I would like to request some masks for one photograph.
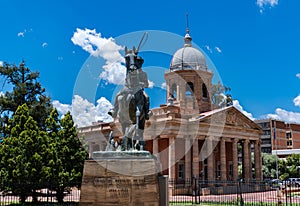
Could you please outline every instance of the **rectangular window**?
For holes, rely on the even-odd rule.
[[[184,179],[184,169],[185,171],[184,163],[180,162],[179,164],[178,162],[178,179]]]
[[[218,179],[221,175],[221,166],[220,161],[217,162],[217,167],[216,176]]]
[[[232,179],[233,175],[233,164],[230,160],[228,167],[228,174],[230,179]]]
[[[286,137],[287,139],[291,139],[292,137],[292,135],[291,131],[287,131],[289,132],[286,132]]]
[[[287,142],[287,146],[292,146],[293,144],[292,140],[288,140]]]

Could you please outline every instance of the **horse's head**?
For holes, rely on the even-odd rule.
[[[132,71],[141,68],[144,61],[139,55],[138,57],[138,50],[133,47],[133,49],[128,50],[126,46],[125,48],[125,55],[126,67],[128,71]]]

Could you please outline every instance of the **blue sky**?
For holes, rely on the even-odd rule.
[[[165,96],[159,95],[165,91],[161,87],[164,71],[168,68],[173,53],[182,46],[180,38],[185,34],[186,22],[185,13],[189,12],[189,26],[194,45],[199,47],[212,62],[222,81],[225,85],[231,87],[231,94],[237,101],[236,106],[253,118],[273,117],[288,121],[300,121],[300,43],[298,39],[300,35],[300,17],[298,13],[300,2],[296,0],[233,0],[229,1],[213,0],[122,1],[76,0],[69,1],[65,0],[40,1],[2,0],[0,4],[1,11],[0,62],[5,62],[17,64],[24,60],[31,71],[40,71],[40,81],[58,108],[63,112],[71,108],[72,100],[77,109],[74,114],[85,120],[78,125],[86,125],[94,119],[106,119],[103,109],[109,107],[118,88],[114,83],[121,83],[120,74],[108,73],[102,66],[114,67],[113,63],[122,63],[118,55],[122,53],[122,46],[126,45],[130,46],[137,45],[144,31],[155,31],[149,33],[148,39],[141,51],[150,80],[153,84],[153,88],[147,90],[154,106],[164,103]],[[97,50],[98,45],[108,45],[108,49]],[[154,35],[167,32],[160,37]],[[110,37],[114,37],[115,41],[111,41]],[[85,47],[92,44],[91,48]]]

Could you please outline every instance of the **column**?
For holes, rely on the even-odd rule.
[[[262,142],[260,138],[259,143],[259,152],[260,166],[260,180],[263,180],[262,163],[263,165],[262,157],[261,146]]]
[[[208,153],[207,164],[207,169],[208,171],[207,180],[211,181],[215,179],[214,162],[215,161],[214,158],[214,154],[213,150],[214,150],[212,143],[212,137],[208,137],[206,141],[207,141],[207,153],[208,151],[207,155]]]
[[[171,179],[171,180],[176,178],[175,163],[176,165],[175,149],[176,149],[175,146],[175,139],[174,137],[170,137],[169,140],[169,151],[168,149],[169,155],[168,154],[169,158],[169,162],[168,167],[169,179]]]
[[[185,179],[189,179],[193,178],[191,176],[192,171],[191,164],[192,166],[191,161],[191,148],[192,146],[191,141],[188,136],[185,140]]]
[[[252,143],[250,140],[248,145],[249,159],[249,168],[250,180],[254,179],[253,178],[252,173],[252,158],[251,147]]]
[[[93,156],[93,144],[91,143],[88,144],[89,152],[88,150],[89,154],[89,158],[92,158]]]
[[[233,163],[233,181],[239,180],[238,179],[238,139],[233,139],[232,147]]]
[[[177,98],[178,102],[180,100],[182,100],[182,93],[180,88],[182,87],[178,84],[180,84],[180,81],[177,85]]]
[[[255,168],[255,179],[258,181],[262,180],[262,170],[261,159],[261,155],[260,140],[256,140],[254,146],[254,152]]]
[[[156,156],[156,157],[159,161],[160,156],[159,158],[159,155],[158,140],[158,139],[159,138],[153,138],[153,155]]]
[[[171,93],[170,89],[171,91],[170,85],[171,87],[170,82],[167,78],[166,83],[166,94],[170,94]],[[169,95],[166,95],[166,102],[168,102],[168,99]],[[173,91],[172,90],[172,92],[173,92]]]
[[[249,181],[251,178],[251,173],[249,172],[250,170],[251,157],[249,149],[249,143],[250,143],[248,139],[246,140],[244,140],[243,145],[243,169],[244,177],[245,181]]]
[[[227,176],[226,163],[226,143],[224,137],[222,137],[220,141],[220,158],[221,180],[223,181],[227,180]]]
[[[194,177],[198,178],[199,176],[199,152],[198,139],[195,139],[193,143],[193,160],[192,167],[193,173],[192,173]]]

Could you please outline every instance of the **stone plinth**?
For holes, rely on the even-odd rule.
[[[94,155],[94,159],[85,161],[81,190],[80,202],[80,206],[111,206],[115,205],[122,206],[159,206],[159,196],[158,175],[157,173],[159,168],[156,160],[151,156],[149,152],[139,152],[135,155],[131,152],[96,152]]]

